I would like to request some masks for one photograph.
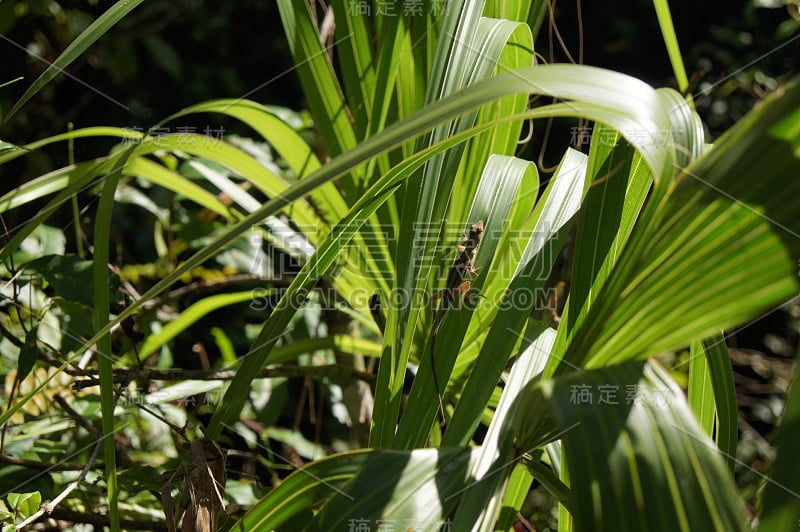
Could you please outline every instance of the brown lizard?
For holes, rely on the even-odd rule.
[[[431,337],[431,349],[430,353],[433,379],[443,423],[445,421],[445,417],[441,393],[435,368],[435,341],[444,317],[448,309],[452,307],[457,297],[467,292],[471,286],[471,282],[467,277],[475,274],[474,262],[477,249],[480,243],[484,228],[483,220],[478,220],[471,228],[458,247],[460,254],[450,268],[444,289],[435,294],[434,298],[440,299],[440,304],[434,315]]]

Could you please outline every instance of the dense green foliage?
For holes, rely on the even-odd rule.
[[[748,515],[734,478],[737,450],[736,390],[724,332],[798,296],[800,213],[792,200],[800,190],[800,83],[788,79],[710,146],[692,99],[612,70],[566,63],[542,64],[533,51],[548,15],[546,2],[407,2],[382,13],[386,3],[342,2],[323,9],[302,0],[278,0],[276,9],[308,112],[293,112],[246,96],[198,101],[189,82],[191,104],[162,120],[130,109],[135,123],[100,126],[92,123],[25,143],[10,135],[0,147],[0,168],[24,172],[0,198],[3,226],[0,373],[6,376],[0,473],[7,524],[49,519],[127,529],[171,529],[181,518],[201,529],[237,530],[378,528],[381,523],[409,529],[495,530],[523,526],[527,518],[565,530],[667,529],[784,530],[800,520],[800,478],[788,457],[799,439],[796,422],[800,399],[796,386],[786,400],[784,428],[777,438],[776,466]],[[97,52],[108,73],[134,82],[138,37],[125,37],[123,47],[103,47],[100,37],[191,6],[122,1],[80,24],[73,41],[9,108],[4,120],[24,133],[33,100],[46,95],[59,71]],[[560,154],[550,175],[516,153],[531,120],[567,118],[584,142],[546,148]],[[483,236],[439,329],[433,322],[464,234],[482,220]],[[678,89],[692,91],[665,2],[653,3]],[[176,48],[153,31],[140,38],[160,69],[176,80],[188,77]],[[219,75],[233,94],[243,94],[239,72]],[[531,498],[548,500],[532,511]]]

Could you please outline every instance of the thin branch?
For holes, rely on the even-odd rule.
[[[53,398],[63,411],[79,425],[87,431],[93,438],[102,438],[102,432],[84,418],[69,405],[59,394],[55,394]]]
[[[28,525],[33,523],[45,514],[51,514],[56,507],[82,482],[88,472],[92,467],[94,462],[101,447],[104,438],[99,438],[85,466],[76,480],[71,483],[55,498],[51,502],[41,504],[39,510],[17,526],[17,530],[22,529]]]
[[[66,509],[54,509],[49,517],[58,520],[73,523],[84,523],[93,525],[99,527],[110,528],[110,519],[107,516],[95,514],[86,514]],[[123,529],[128,530],[164,531],[169,530],[164,522],[155,521],[120,519],[120,525]]]
[[[132,381],[147,380],[179,381],[184,380],[231,380],[236,376],[237,370],[210,371],[202,370],[176,369],[164,370],[149,368],[115,368],[113,375],[114,383],[127,383]],[[320,366],[283,366],[278,368],[264,369],[259,371],[256,378],[271,378],[282,377],[286,378],[299,377],[355,377],[371,384],[375,383],[376,377],[371,373],[337,365],[324,365]],[[73,384],[74,389],[79,390],[100,384],[98,378],[94,377],[86,380],[76,380]]]
[[[0,336],[6,339],[15,346],[21,349],[24,345],[22,341],[15,335],[10,331],[0,322]]]
[[[15,465],[17,465],[32,469],[52,471],[81,471],[86,466],[83,464],[70,464],[66,463],[53,465],[54,464],[24,459],[4,454],[0,454],[0,462]],[[98,469],[103,467],[103,463],[98,463],[97,465]]]

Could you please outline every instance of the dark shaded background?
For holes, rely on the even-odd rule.
[[[10,124],[0,124],[0,138],[20,144],[64,131],[70,121],[77,127],[102,124],[146,129],[177,110],[208,99],[244,96],[263,103],[301,109],[305,106],[298,79],[291,72],[292,65],[275,1],[269,0],[246,0],[235,2],[212,0],[149,0],[137,8],[68,68],[67,73],[108,96],[102,96],[66,75],[59,76],[19,112]],[[729,2],[673,2],[671,8],[687,71],[700,77],[692,92],[698,94],[705,84],[715,86],[710,96],[698,99],[698,108],[714,139],[751,108],[755,102],[797,72],[800,39],[771,54],[774,49],[798,37],[798,21],[792,20],[785,9],[756,9],[750,1]],[[0,89],[0,114],[5,114],[24,91],[64,49],[109,3],[96,1],[5,0],[0,3],[0,83],[24,75],[25,80]],[[636,76],[655,86],[676,86],[651,2],[639,1],[610,3],[582,2],[583,63],[617,70]],[[579,28],[576,2],[559,2],[554,7],[555,22],[574,59],[578,59]],[[535,46],[549,60],[564,61],[568,58],[555,41],[553,55],[550,50],[551,33],[546,20]],[[90,144],[81,143],[76,157],[97,155]],[[35,161],[29,175],[37,175],[51,165],[45,161]],[[217,116],[214,124],[197,121],[180,125],[202,129],[219,123]],[[243,133],[241,125],[221,123]]]

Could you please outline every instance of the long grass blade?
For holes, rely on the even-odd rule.
[[[108,327],[110,312],[109,275],[109,250],[111,242],[110,238],[115,192],[126,161],[133,151],[133,146],[122,155],[115,167],[105,180],[96,216],[94,230],[93,279],[94,317],[95,330],[102,330]],[[112,372],[113,360],[111,337],[109,333],[104,333],[97,341],[97,359],[100,388],[103,434],[103,448],[105,462],[109,517],[112,531],[120,530],[120,518],[118,505],[119,489],[117,482],[115,429],[114,422],[114,414],[116,399]]]
[[[23,105],[78,57],[112,27],[140,4],[144,0],[120,0],[84,30],[39,77],[25,92],[6,115],[4,121],[9,121]]]

